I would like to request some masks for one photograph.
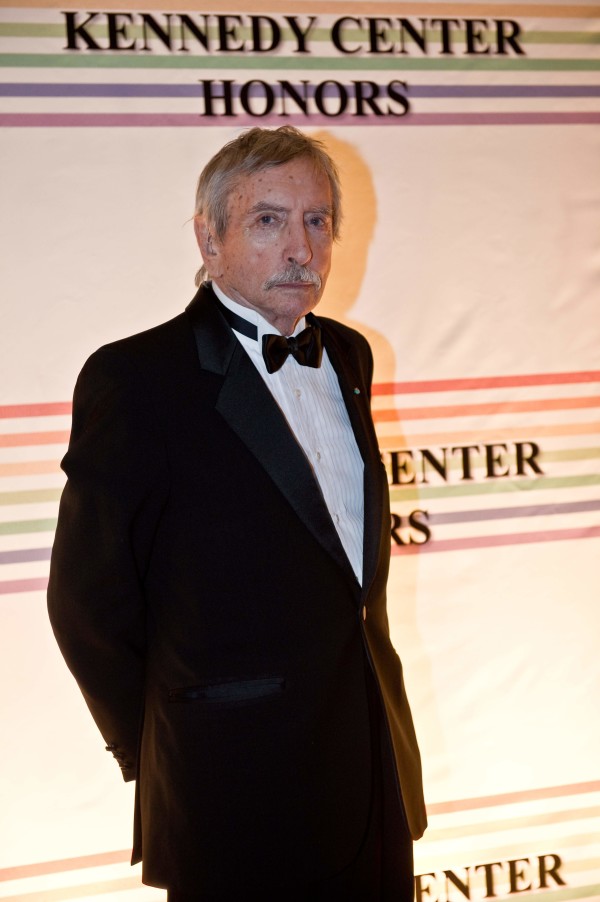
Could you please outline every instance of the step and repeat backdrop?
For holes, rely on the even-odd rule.
[[[425,902],[496,899],[600,900],[600,148],[600,7],[576,3],[394,2],[387,0],[257,0],[250,4],[106,0],[91,8],[70,1],[0,2],[1,235],[2,243],[0,358],[0,787],[0,898],[41,902],[73,899],[162,900],[163,892],[141,886],[139,868],[128,868],[133,790],[122,782],[55,647],[44,609],[48,564],[63,478],[59,465],[69,437],[71,389],[86,357],[101,344],[169,319],[192,299],[198,259],[191,222],[195,180],[212,153],[246,126],[291,123],[324,139],[343,172],[345,221],[322,311],[360,329],[370,340],[376,361],[373,409],[392,497],[390,617],[393,638],[403,660],[423,756],[430,828],[416,848],[416,899]]]

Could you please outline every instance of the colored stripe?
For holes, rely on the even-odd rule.
[[[450,98],[454,97],[473,98],[512,98],[525,97],[556,98],[593,97],[600,96],[600,86],[592,85],[559,85],[553,86],[545,85],[410,85],[406,93],[411,99],[420,98]]]
[[[548,373],[451,379],[374,383],[372,390],[373,395],[473,390],[541,385],[557,385],[579,383],[600,382],[600,370],[592,371],[579,371],[559,373]]]
[[[45,590],[48,584],[48,577],[42,577],[38,578],[33,578],[17,580],[0,581],[0,594],[10,594],[34,591]]]
[[[15,418],[44,416],[67,415],[71,414],[72,408],[71,402],[51,402],[47,403],[21,404],[0,405],[0,418]]]
[[[471,522],[483,522],[501,519],[509,519],[545,516],[549,517],[600,510],[600,500],[587,500],[583,501],[520,506],[514,506],[502,508],[474,509],[464,511],[442,512],[429,514],[429,522],[432,526]],[[50,560],[51,548],[23,549],[0,551],[0,565],[46,560]]]
[[[63,444],[68,443],[70,435],[70,430],[63,430],[59,431],[55,431],[28,433],[14,433],[0,434],[0,447],[25,447],[48,444]]]
[[[476,442],[480,444],[488,439],[493,442],[500,442],[505,439],[523,437],[526,426],[514,428],[499,427],[492,430],[427,433],[410,435],[380,436],[380,446],[382,450],[425,444],[436,444]],[[0,447],[28,447],[47,444],[68,444],[70,431],[63,431],[32,433],[0,434]],[[545,436],[580,435],[594,434],[600,431],[600,422],[590,423],[568,423],[552,425],[536,425],[534,430],[536,438]]]
[[[497,443],[509,439],[523,439],[526,432],[530,432],[534,428],[530,425],[518,427],[497,427],[493,429],[408,434],[404,433],[390,436],[379,436],[379,443],[381,450],[389,450],[426,445],[465,444],[471,442],[481,444],[487,441]],[[70,434],[68,430],[59,432],[0,434],[0,447],[29,447],[46,444],[68,444]],[[589,423],[567,423],[551,425],[535,425],[534,430],[536,439],[542,437],[595,434],[600,432],[600,421]],[[38,465],[57,469],[57,465],[46,462],[25,462],[21,464],[0,464],[0,475],[49,472],[45,469],[37,469]],[[12,467],[23,468],[18,470]]]
[[[596,32],[552,31],[526,31],[520,33],[518,37],[519,44],[534,44],[538,45],[549,44],[596,44],[600,43],[600,33]],[[496,34],[492,31],[482,32],[486,41],[494,41]]]
[[[134,876],[90,883],[83,885],[77,885],[31,892],[25,894],[19,893],[15,895],[3,896],[3,902],[67,902],[67,900],[79,900],[93,896],[102,896],[106,894],[120,893],[143,888],[140,877]]]
[[[478,509],[430,514],[428,523],[432,526],[471,522],[483,522],[495,520],[545,516],[562,516],[567,514],[582,513],[600,510],[600,501],[588,501],[544,504],[540,505],[518,506],[504,508]],[[0,565],[50,560],[51,554],[51,547],[45,548],[23,549],[0,551]]]
[[[55,502],[59,500],[62,492],[61,488],[53,488],[50,489],[22,490],[18,491],[0,492],[0,506],[9,505]]]
[[[479,509],[463,511],[430,513],[428,521],[430,525],[435,526],[455,523],[482,522],[493,520],[546,516],[562,516],[566,514],[581,513],[600,510],[600,500],[590,500],[592,501],[571,502],[487,509]],[[0,553],[0,564],[3,557]],[[39,549],[40,552],[46,549]]]
[[[39,532],[54,532],[57,524],[57,518],[46,518],[44,519],[17,521],[0,522],[0,535],[28,534]]]
[[[401,116],[356,116],[349,114],[330,116],[319,114],[286,116],[286,122],[290,124],[351,126],[409,126],[554,125],[581,125],[600,124],[600,112],[557,113],[411,113]],[[240,127],[255,125],[258,119],[264,122],[280,121],[282,115],[275,113],[264,116],[237,115],[233,116],[204,116],[199,114],[153,113],[98,113],[94,114],[74,113],[10,113],[0,114],[0,127],[103,127],[197,127],[222,126],[230,124]]]
[[[65,902],[70,899],[79,899],[84,897],[142,888],[140,877],[133,876],[83,885],[79,885],[28,893],[24,895],[20,894],[2,897],[13,902]],[[587,897],[591,899],[598,899],[597,892],[600,888],[599,884],[583,887],[579,886],[557,891],[543,891],[543,897],[554,902],[571,899],[582,899]],[[41,876],[46,873],[62,873],[58,870],[41,871],[43,865],[27,865],[20,868],[10,868],[5,871],[29,871],[32,876]],[[518,898],[539,899],[541,894],[537,891],[531,893],[520,891]],[[452,831],[446,831],[450,837]],[[53,865],[53,861],[46,864]],[[511,853],[508,849],[507,856]],[[90,865],[81,865],[85,867]]]
[[[600,60],[589,58],[499,58],[477,57],[442,59],[435,58],[379,57],[327,57],[303,56],[301,60],[295,56],[241,56],[237,55],[213,56],[115,53],[104,52],[100,54],[32,53],[0,53],[0,66],[14,68],[54,68],[141,69],[194,69],[259,70],[314,70],[387,71],[393,70],[434,71],[594,71],[600,69]]]
[[[517,39],[520,45],[534,44],[539,45],[592,45],[600,43],[600,33],[591,31],[547,30],[521,31]],[[17,38],[64,38],[66,29],[65,22],[50,23],[13,21],[0,23],[0,37]],[[108,40],[107,22],[93,20],[84,29],[95,40]],[[354,25],[349,28],[341,28],[341,34],[353,41],[369,42],[368,29]],[[127,41],[145,40],[145,29],[143,23],[126,21]],[[331,39],[331,28],[315,27],[310,30],[310,44],[329,43]],[[441,46],[443,37],[440,29],[427,28],[419,33],[427,45]],[[280,43],[296,43],[296,37],[291,29],[283,26],[282,20],[278,20]],[[236,28],[236,37],[238,41],[252,40],[252,28],[245,24],[239,24]],[[219,42],[219,28],[212,23],[202,29],[209,42]],[[465,45],[464,34],[450,31],[449,36],[450,47],[461,48]],[[399,43],[400,37],[396,38],[399,27],[392,19],[392,23],[386,30],[390,43]],[[494,45],[496,38],[496,29],[482,29],[481,40]],[[423,52],[408,34],[403,37],[409,50],[414,47],[414,52]],[[180,34],[184,27],[176,21],[171,31],[177,34],[173,41],[181,42]],[[164,26],[165,33],[169,34],[169,22],[160,20],[160,12],[155,20],[158,26]],[[149,37],[149,45],[162,46],[162,41],[151,33]],[[182,52],[178,47],[175,52]]]
[[[29,562],[50,560],[51,552],[51,548],[22,549],[5,551],[0,551],[0,565],[5,565],[19,563],[25,563]]]
[[[511,18],[532,17],[537,19],[548,18],[593,18],[599,15],[598,5],[580,4],[538,4],[516,3],[508,6],[496,3],[452,3],[451,14],[456,17],[483,17],[505,18],[509,9]],[[362,0],[359,11],[364,15],[378,15],[389,14],[399,16],[447,17],[449,12],[448,3],[397,3],[392,0]],[[294,14],[325,14],[340,15],[349,14],[348,0],[309,0],[298,0],[294,4]],[[160,11],[198,11],[197,0],[131,0],[127,4],[127,10]],[[18,0],[18,7],[25,8],[56,9],[56,0]],[[254,13],[273,13],[273,0],[253,0],[252,9]],[[237,8],[226,0],[213,0],[210,10],[230,13]],[[122,11],[123,0],[104,0],[102,9]],[[14,8],[16,0],[0,0],[0,7]],[[74,2],[67,2],[61,8],[79,8]]]
[[[549,462],[582,460],[594,460],[600,457],[600,448],[587,447],[564,450],[543,451],[543,459],[544,463]]]
[[[418,543],[406,545],[393,545],[391,551],[392,555],[415,554],[434,552],[463,551],[468,549],[496,547],[570,540],[600,537],[600,527],[593,527],[518,533],[502,535],[479,536],[451,539],[439,539],[426,543]]]
[[[434,380],[423,380],[396,382],[382,382],[373,384],[373,395],[432,392],[476,390],[509,387],[520,387],[538,385],[555,385],[600,382],[600,369],[551,373],[518,374],[510,375]],[[41,402],[21,404],[0,405],[0,418],[13,418],[70,414],[72,409],[71,402],[64,401],[56,402]]]
[[[76,97],[109,98],[113,97],[152,98],[203,98],[205,89],[202,84],[189,85],[185,84],[83,83],[28,83],[7,83],[0,85],[0,96],[13,97]],[[554,98],[600,97],[600,85],[452,85],[411,85],[407,95],[412,99],[421,98],[494,98],[531,97]],[[336,96],[336,90],[333,85],[324,87],[323,96]],[[307,84],[306,89],[307,97],[313,97],[316,89],[315,84]],[[237,83],[232,86],[232,96],[238,97],[243,86]],[[276,97],[282,94],[282,87],[277,83],[270,85]],[[258,85],[250,87],[249,94],[255,97],[261,89]],[[294,87],[300,90],[300,83],[295,83]]]
[[[590,781],[575,784],[531,789],[481,797],[474,797],[430,803],[426,807],[429,816],[491,808],[528,802],[592,794],[600,791],[600,781]],[[43,862],[38,862],[0,869],[0,882],[3,882],[52,874],[129,862],[131,854],[129,850],[115,851]]]
[[[487,442],[496,443],[510,439],[523,440],[528,440],[533,427],[529,426],[513,427],[499,427],[494,429],[468,430],[453,432],[438,432],[407,434],[403,433],[391,436],[378,436],[380,450],[390,450],[411,447],[452,444],[456,445],[472,443],[480,445]],[[574,435],[594,435],[600,432],[600,421],[590,423],[568,423],[552,425],[535,425],[535,438]]]
[[[392,421],[460,417],[469,416],[507,414],[554,410],[568,410],[594,408],[600,406],[600,396],[552,399],[542,399],[474,404],[376,410],[373,411],[373,418],[375,423]]]
[[[58,461],[54,460],[50,461],[32,461],[18,462],[0,463],[0,477],[47,474],[60,472]]]
[[[587,475],[561,476],[557,477],[539,476],[529,479],[519,477],[502,479],[497,478],[486,482],[463,482],[453,485],[445,483],[439,486],[424,485],[420,483],[416,485],[411,484],[399,487],[395,487],[390,490],[390,497],[391,501],[416,500],[421,500],[441,497],[446,498],[453,498],[482,495],[490,495],[527,491],[539,491],[553,489],[575,488],[600,485],[600,474],[589,474]]]
[[[492,430],[445,432],[415,434],[411,435],[403,434],[395,436],[380,436],[379,443],[382,450],[411,447],[430,444],[463,443],[473,442],[481,444],[487,440],[497,442],[512,438],[523,438],[525,427],[498,427]],[[0,434],[0,447],[28,447],[47,444],[68,444],[70,433],[67,429],[63,431],[32,433]],[[589,423],[568,423],[552,425],[536,425],[534,430],[536,438],[547,436],[582,435],[594,434],[600,432],[600,421]]]
[[[44,862],[39,862],[0,869],[0,882],[2,882],[76,870],[100,867],[116,864],[129,863],[131,856],[131,850],[122,850],[110,852],[100,853],[77,857]]]
[[[462,823],[447,827],[429,828],[427,832],[427,840],[432,843],[450,839],[467,839],[487,833],[510,832],[523,828],[543,828],[552,826],[557,824],[597,819],[600,815],[600,808],[595,805],[577,809],[552,811],[548,810],[533,814],[525,814],[497,820],[487,820],[476,823]],[[532,835],[536,835],[537,831],[532,831]]]

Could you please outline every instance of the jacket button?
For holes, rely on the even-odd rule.
[[[367,607],[365,606],[363,606],[362,611],[362,617],[363,621],[366,621],[367,617]]]

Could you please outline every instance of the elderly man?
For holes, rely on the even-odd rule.
[[[390,550],[388,490],[369,410],[372,357],[365,339],[344,325],[311,314],[324,289],[340,220],[340,191],[336,167],[320,143],[286,125],[276,130],[253,128],[225,146],[205,167],[198,184],[195,228],[207,278],[185,312],[157,328],[101,348],[87,361],[76,386],[71,441],[63,466],[67,476],[51,566],[49,609],[56,637],[106,743],[128,780],[137,779],[133,862],[143,860],[143,881],[167,889],[170,902],[214,900],[277,902],[412,900],[412,843],[425,828],[419,756],[399,662],[389,639],[385,595]]]

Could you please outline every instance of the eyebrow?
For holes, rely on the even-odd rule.
[[[259,201],[248,210],[248,214],[253,214],[259,212],[271,211],[283,213],[288,212],[288,208],[275,204],[264,201]]]
[[[270,203],[266,201],[259,201],[248,210],[248,215],[263,212],[270,212],[285,213],[289,212],[289,208],[276,204]],[[332,207],[328,205],[323,206],[316,206],[305,211],[307,214],[318,213],[332,218]]]

